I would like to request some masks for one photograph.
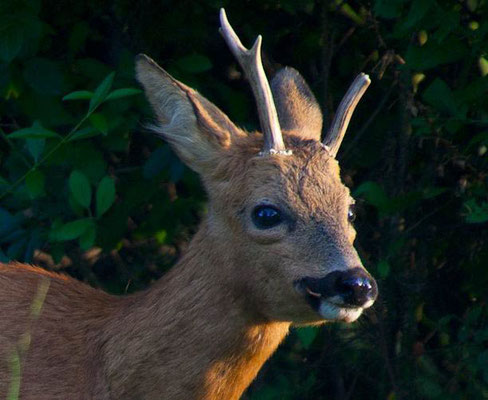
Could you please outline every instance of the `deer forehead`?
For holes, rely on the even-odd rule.
[[[294,155],[285,157],[281,156],[255,156],[241,161],[239,168],[231,169],[228,162],[220,167],[229,174],[222,181],[228,190],[222,190],[220,198],[228,207],[242,209],[265,202],[284,207],[297,214],[315,215],[322,214],[337,214],[338,209],[344,208],[344,204],[349,204],[351,200],[348,188],[342,184],[340,177],[340,170],[337,161],[332,157],[317,143],[310,143],[292,147]]]

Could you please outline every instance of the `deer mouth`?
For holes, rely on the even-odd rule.
[[[307,278],[295,282],[295,290],[303,296],[305,300],[310,306],[323,320],[334,321],[352,322],[359,318],[365,307],[363,306],[353,305],[345,303],[341,297],[332,293],[319,293],[313,285],[311,285]]]

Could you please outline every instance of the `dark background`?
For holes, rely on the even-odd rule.
[[[144,97],[136,89],[133,70],[134,54],[146,52],[177,78],[202,92],[240,125],[254,130],[257,120],[251,93],[218,32],[218,9],[225,5],[230,22],[248,47],[259,32],[263,35],[266,66],[270,75],[283,64],[301,70],[322,105],[328,122],[354,76],[361,70],[371,75],[372,83],[355,114],[339,155],[343,178],[358,200],[357,247],[366,266],[379,281],[380,299],[355,325],[336,324],[295,330],[267,364],[246,394],[245,399],[488,399],[488,311],[487,306],[488,262],[488,181],[487,177],[488,115],[488,4],[486,0],[258,1],[80,1],[0,1],[0,259],[33,262],[50,269],[59,270],[116,294],[140,290],[168,270],[183,250],[205,210],[205,196],[197,176],[181,164],[165,144],[142,129],[152,116]]]

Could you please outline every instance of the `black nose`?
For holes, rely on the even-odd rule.
[[[355,268],[350,270],[342,272],[337,278],[334,288],[338,295],[340,295],[345,303],[354,306],[362,306],[372,300],[374,301],[377,296],[377,285],[374,279],[362,268]]]
[[[328,273],[325,277],[319,278],[303,278],[299,283],[309,295],[309,299],[318,304],[320,298],[329,298],[339,296],[346,306],[358,307],[365,306],[367,303],[376,299],[378,292],[376,281],[360,266],[355,268],[343,271],[338,270]]]

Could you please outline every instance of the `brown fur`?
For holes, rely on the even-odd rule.
[[[286,146],[294,152],[292,156],[257,156],[263,141],[260,133],[246,133],[234,126],[223,113],[196,92],[171,78],[153,62],[143,58],[138,61],[138,76],[158,116],[161,135],[169,141],[187,164],[200,173],[209,195],[209,211],[183,257],[170,272],[146,291],[123,297],[112,296],[67,277],[47,272],[35,267],[15,263],[0,266],[0,395],[4,399],[12,381],[11,361],[16,349],[21,358],[20,398],[24,400],[107,399],[237,400],[285,336],[291,323],[304,324],[324,322],[322,318],[294,287],[295,280],[305,276],[320,277],[331,271],[362,266],[352,244],[356,233],[346,218],[351,201],[348,190],[340,181],[338,164],[314,138],[320,138],[319,125],[300,130],[300,120],[293,124],[293,130],[285,135]],[[250,217],[253,208],[264,201],[271,202],[289,215],[287,222],[273,229],[259,230],[254,226]],[[48,288],[39,317],[32,310],[32,303],[42,285]],[[287,96],[287,88],[277,89],[282,96]],[[27,333],[31,341],[22,347]]]
[[[301,75],[294,69],[289,67],[285,67],[278,72],[274,77],[271,83],[271,87],[279,116],[281,128],[288,131],[295,131],[304,139],[320,140],[323,120],[319,105],[316,101],[315,97]]]

